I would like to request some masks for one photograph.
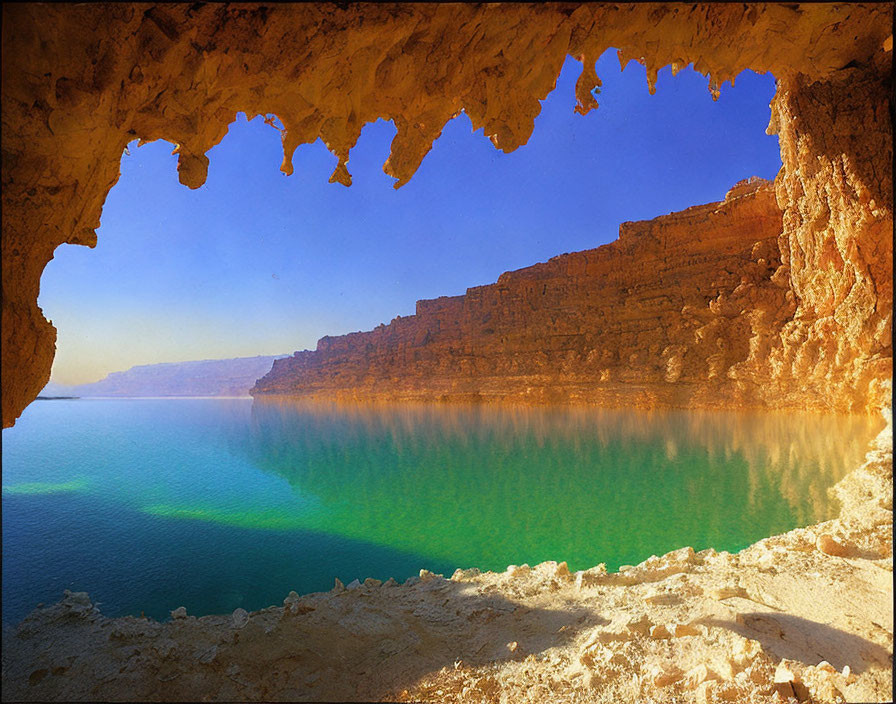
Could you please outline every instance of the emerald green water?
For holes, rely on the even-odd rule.
[[[839,509],[826,490],[861,461],[868,443],[883,423],[875,419],[807,415],[522,408],[441,405],[363,406],[311,405],[279,400],[181,399],[81,400],[32,403],[15,427],[3,431],[3,621],[18,621],[38,602],[56,601],[65,588],[88,591],[107,615],[144,613],[161,619],[180,604],[196,615],[279,604],[290,589],[302,592],[330,589],[334,579],[408,577],[425,568],[450,574],[457,567],[503,570],[507,565],[565,559],[573,571],[605,563],[610,570],[686,545],[736,551],[763,537],[832,517]]]

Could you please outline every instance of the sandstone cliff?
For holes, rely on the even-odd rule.
[[[783,166],[776,180],[777,201],[784,211],[784,227],[780,241],[783,266],[781,277],[788,276],[798,307],[782,332],[780,346],[770,351],[766,365],[760,365],[760,377],[774,385],[780,398],[794,399],[806,390],[832,398],[851,398],[856,407],[864,395],[868,407],[886,408],[891,404],[892,376],[893,254],[892,35],[885,50],[866,66],[848,65],[828,81],[812,81],[802,76],[780,85],[772,102],[772,116],[768,131],[779,135]]]
[[[315,351],[305,351],[275,362],[270,373],[258,381],[252,393],[334,397],[346,399],[510,399],[534,402],[574,401],[635,405],[756,405],[768,402],[763,387],[742,371],[765,357],[796,308],[788,278],[782,275],[777,239],[783,225],[771,183],[752,178],[735,186],[723,202],[698,206],[649,221],[622,224],[618,241],[592,250],[558,256],[545,263],[503,274],[495,284],[468,289],[465,295],[418,301],[416,315],[398,318],[369,332],[322,338]],[[803,398],[804,405],[824,405],[824,400]]]

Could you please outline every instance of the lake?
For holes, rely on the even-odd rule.
[[[181,604],[194,616],[279,605],[290,590],[305,593],[331,589],[336,576],[346,583],[368,577],[403,580],[424,568],[450,576],[456,567],[503,571],[508,565],[565,559],[573,571],[604,563],[610,571],[683,546],[736,551],[764,537],[834,517],[839,508],[826,490],[861,462],[869,442],[884,425],[879,418],[801,414],[503,407],[426,404],[367,406],[314,404],[278,399],[83,399],[34,402],[13,428],[3,430],[3,623],[17,622],[40,602],[57,602],[64,589],[87,591],[108,617],[130,614],[164,618]]]

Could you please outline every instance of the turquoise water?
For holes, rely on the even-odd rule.
[[[3,621],[17,622],[39,602],[58,601],[64,589],[87,591],[107,615],[141,614],[163,619],[178,605],[197,615],[278,605],[289,591],[307,592],[331,589],[334,580],[408,578],[423,567],[450,575],[456,567],[502,570],[508,565],[565,559],[574,571],[603,562],[612,570],[685,545],[735,551],[762,537],[832,517],[838,509],[826,490],[860,462],[881,421],[857,417],[823,417],[807,415],[510,408],[432,405],[362,407],[232,399],[84,399],[35,402],[3,437]]]

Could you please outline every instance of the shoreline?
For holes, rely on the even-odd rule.
[[[638,386],[626,383],[594,388],[581,389],[575,394],[567,392],[552,398],[517,391],[473,393],[451,392],[440,394],[430,391],[402,391],[386,393],[368,392],[362,389],[353,392],[328,390],[320,392],[288,393],[268,392],[249,395],[255,401],[284,401],[319,405],[400,406],[410,404],[467,407],[555,409],[592,409],[654,411],[707,411],[757,413],[792,412],[831,415],[877,417],[881,410],[875,406],[866,406],[859,411],[795,401],[769,406],[756,401],[698,398],[676,389],[660,389],[655,385],[646,384]]]
[[[841,505],[838,518],[761,540],[735,554],[682,548],[612,574],[600,566],[571,574],[564,563],[511,567],[501,573],[458,570],[448,579],[424,571],[402,584],[368,580],[321,593],[287,596],[282,607],[197,618],[174,611],[172,621],[104,617],[84,593],[66,594],[61,602],[33,612],[14,628],[3,628],[3,700],[201,699],[222,700],[352,700],[617,701],[654,697],[662,700],[771,702],[790,694],[825,701],[886,701],[892,699],[892,423],[887,411],[886,426],[872,442],[864,462],[831,488]]]

